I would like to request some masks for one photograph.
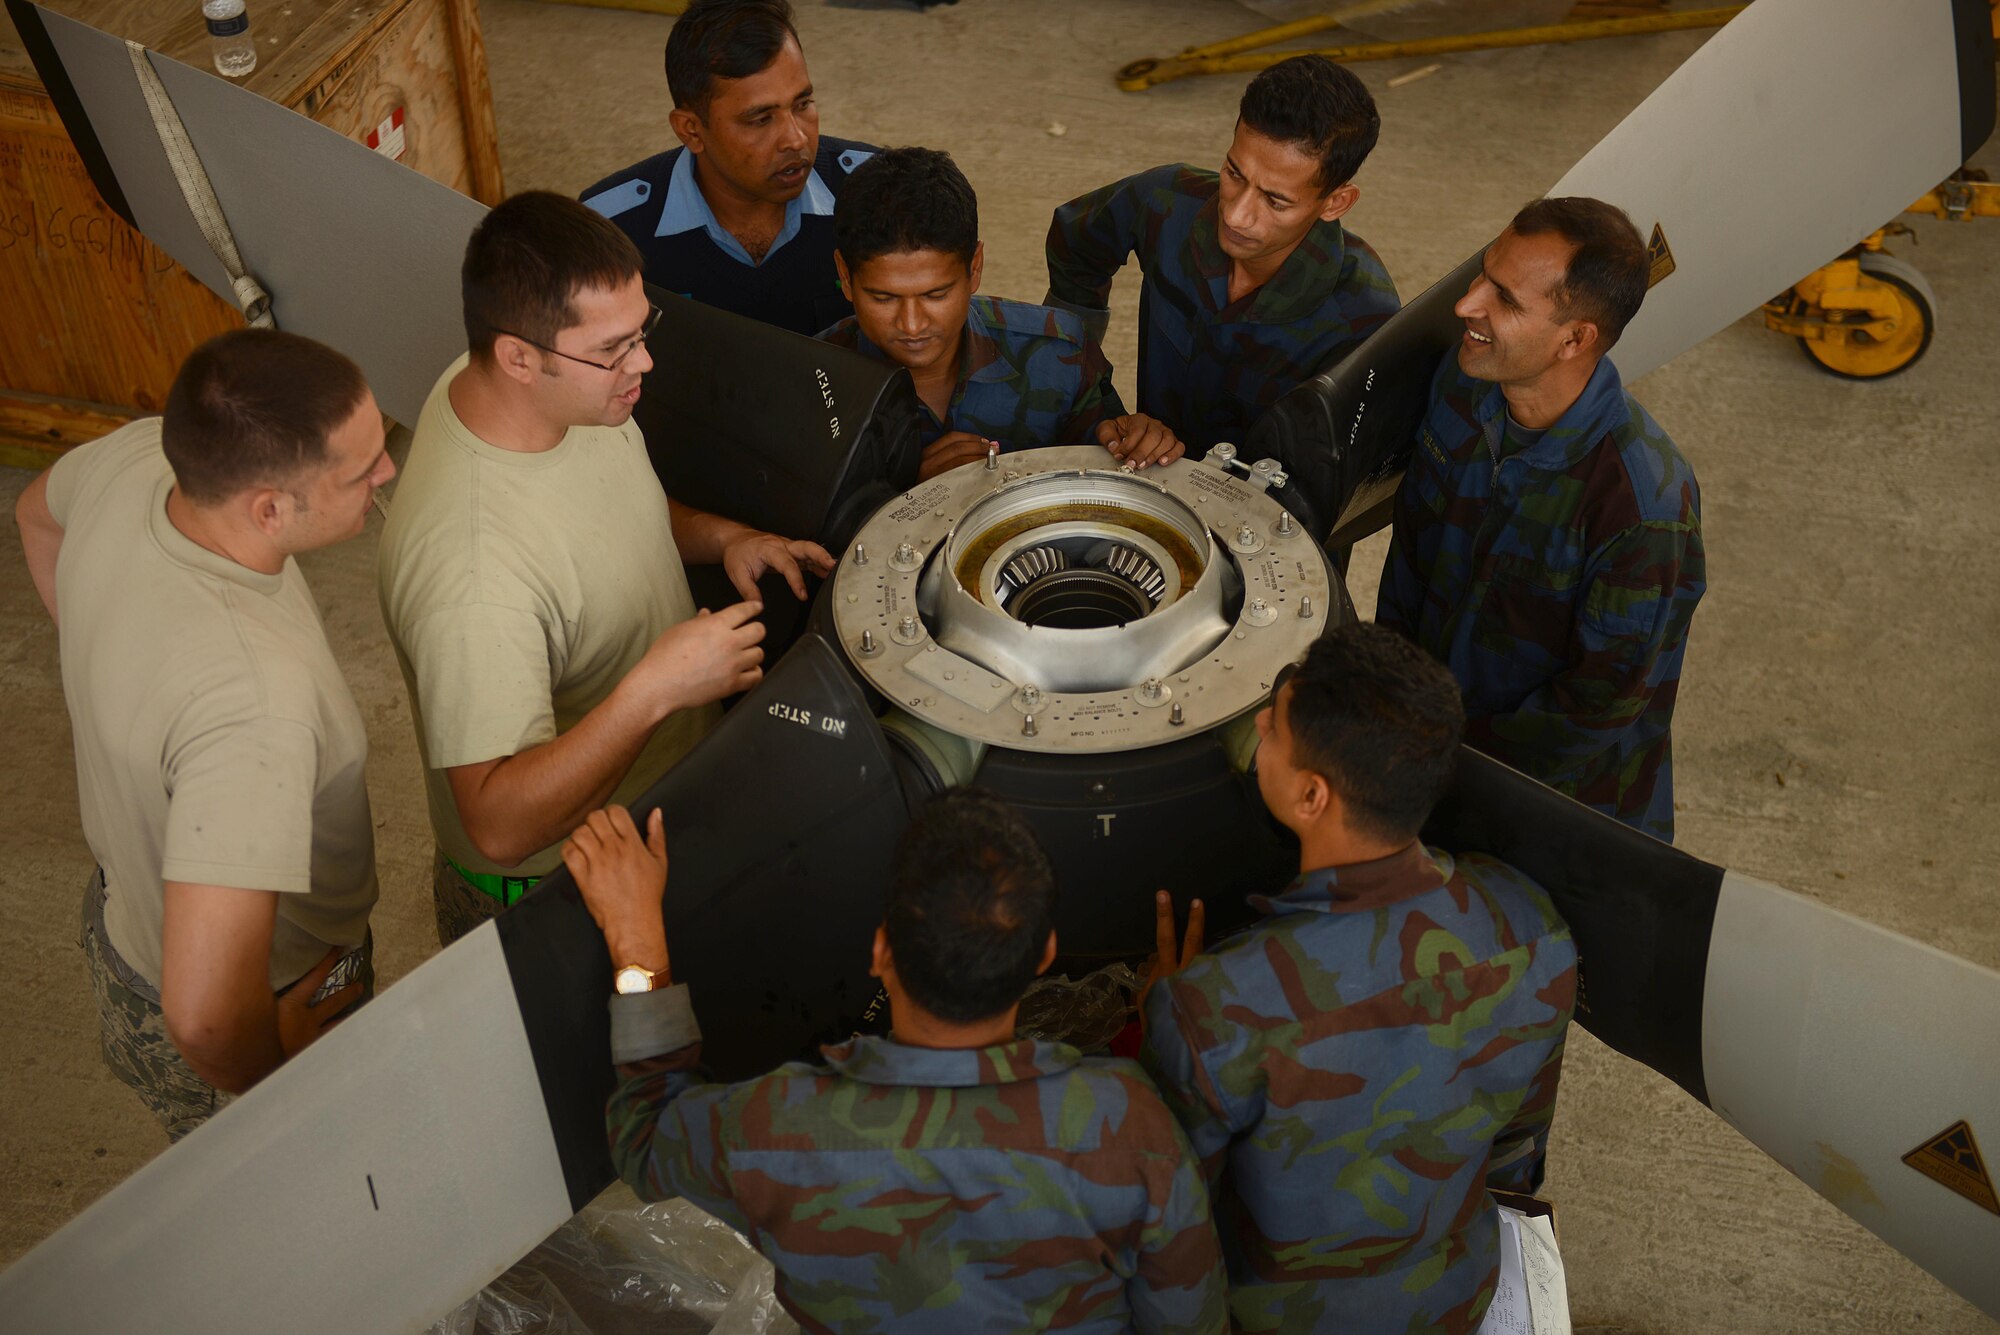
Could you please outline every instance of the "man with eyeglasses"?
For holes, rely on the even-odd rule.
[[[660,315],[645,298],[639,253],[615,226],[572,199],[527,191],[493,209],[471,236],[461,274],[469,352],[444,371],[422,412],[380,547],[378,593],[411,698],[437,849],[433,880],[439,937],[445,945],[502,910],[559,863],[558,845],[594,809],[635,799],[690,749],[719,715],[717,702],[761,678],[759,576],[777,572],[804,598],[804,569],[827,574],[832,560],[816,543],[792,541],[681,505],[664,495],[631,412],[651,362],[644,339]],[[744,601],[714,614],[695,611],[683,563],[720,563]]]

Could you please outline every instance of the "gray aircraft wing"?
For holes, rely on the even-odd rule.
[[[1627,386],[1851,247],[1956,170],[1991,134],[1996,116],[1992,10],[1985,0],[1914,0],[1885,7],[1877,0],[1757,0],[1713,36],[1545,193],[1599,197],[1624,209],[1653,247],[1655,284],[1610,355]],[[1287,502],[1339,548],[1382,526],[1425,405],[1431,369],[1455,347],[1463,325],[1450,311],[1479,268],[1476,255],[1423,292],[1345,359],[1280,399],[1253,430],[1245,457],[1279,457],[1293,478]],[[1868,96],[1831,95],[1830,89],[1865,90]]]
[[[436,957],[0,1275],[0,1324],[11,1330],[267,1329],[274,1310],[298,1330],[419,1329],[523,1253],[608,1178],[599,1122],[608,1073],[604,949],[560,873],[507,915]],[[1988,1311],[2000,1315],[1998,1216],[1976,1204],[1957,1146],[2000,1116],[1983,1043],[2000,1004],[2000,977],[1656,844],[1475,757],[1435,828],[1440,843],[1508,856],[1552,886],[1583,945],[1587,1027],[1678,1081],[1811,1184]],[[1992,128],[1990,11],[1975,0],[1757,0],[1670,79],[1676,102],[1653,97],[1607,139],[1620,170],[1643,158],[1655,194],[1604,192],[1668,235],[1685,301],[1648,303],[1661,331],[1632,344],[1663,360],[1801,274],[1936,183]],[[676,874],[667,906],[680,968],[691,969],[713,1060],[730,1074],[759,1069],[847,1020],[864,984],[840,957],[873,926],[871,896],[906,800],[863,696],[833,649],[810,635],[651,796],[675,821]],[[390,413],[411,421],[435,376],[462,348],[455,270],[480,207],[342,137],[214,77],[141,51],[171,94],[249,267],[272,293],[278,324],[336,345],[362,364]],[[166,164],[127,44],[22,0],[7,4],[105,199],[217,291],[232,291]],[[1352,514],[1406,443],[1441,348],[1458,274],[1415,301],[1309,396],[1289,397],[1269,428],[1314,506]],[[1880,121],[1832,178],[1856,206],[1837,210],[1823,181],[1794,179],[1765,212],[1743,209],[1737,248],[1770,257],[1770,268],[1726,267],[1704,230],[1682,216],[1839,136],[1849,100]],[[843,362],[825,350],[833,400],[806,413],[822,449],[832,415],[891,478],[909,456],[896,375]],[[867,466],[791,461],[751,417],[746,448],[677,459],[726,495],[749,495],[760,458],[779,487],[869,488],[883,480]],[[801,781],[830,797],[832,816],[772,822],[738,795]],[[1704,176],[1719,146],[1681,126],[1709,98],[1743,109],[1726,174]],[[1800,103],[1866,54],[1870,97]],[[783,513],[817,513],[832,533],[846,496],[766,496]],[[789,335],[733,328],[747,357],[802,355]],[[1820,1148],[1860,1170],[1873,1195],[1835,1189]],[[652,401],[707,389],[673,379],[670,347]],[[671,325],[697,339],[704,312],[680,309]],[[757,367],[730,383],[755,390]]]

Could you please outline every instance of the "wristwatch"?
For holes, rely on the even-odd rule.
[[[625,995],[644,993],[654,990],[661,975],[637,965],[628,964],[617,969],[614,976],[614,989],[618,994]]]

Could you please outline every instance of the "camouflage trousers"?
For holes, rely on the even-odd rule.
[[[85,954],[99,1015],[102,1057],[113,1074],[135,1091],[167,1132],[170,1142],[177,1142],[236,1097],[208,1083],[190,1067],[168,1035],[157,989],[118,954],[105,933],[103,916],[106,888],[101,869],[91,875],[83,900],[79,942]],[[363,982],[363,1001],[373,996],[372,934],[359,950],[358,971],[343,963],[335,972],[357,977]]]
[[[448,862],[441,849],[434,852],[433,893],[437,935],[441,947],[448,946],[504,910],[499,901],[466,881]]]

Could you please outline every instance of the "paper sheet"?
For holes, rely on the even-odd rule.
[[[1547,1217],[1527,1216],[1502,1205],[1500,1209],[1501,1239],[1501,1264],[1497,1290],[1480,1329],[1480,1335],[1572,1335],[1563,1268]]]

